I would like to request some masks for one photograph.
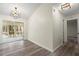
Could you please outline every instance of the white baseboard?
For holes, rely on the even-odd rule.
[[[46,47],[45,46],[38,43],[34,41],[30,40],[28,40],[38,45],[39,46],[44,48],[50,51],[51,53],[53,50]]]
[[[59,45],[58,45],[54,50],[52,46],[52,49],[50,49],[44,46],[45,45],[40,45],[40,44],[34,41],[30,40],[28,40],[38,45],[39,46],[44,48],[48,50],[53,53],[55,51],[61,46],[63,45],[63,43]]]
[[[63,45],[63,43],[59,45],[54,49],[53,49],[52,53],[56,51],[59,47]]]

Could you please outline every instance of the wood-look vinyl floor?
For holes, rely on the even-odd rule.
[[[27,40],[19,40],[21,41],[9,42],[11,43],[0,44],[0,56],[44,56],[49,55],[50,52],[47,50],[31,42]]]
[[[69,42],[70,43],[65,44],[59,48],[55,51],[53,53],[37,45],[27,40],[20,40],[18,41],[13,42],[2,44],[0,44],[0,56],[79,56],[79,45],[78,44],[74,44]]]

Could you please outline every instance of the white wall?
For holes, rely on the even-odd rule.
[[[68,42],[67,41],[67,20],[64,19],[64,26],[63,24],[64,28],[64,43]]]
[[[24,21],[24,40],[27,40],[28,38],[28,20],[26,18]]]
[[[28,31],[28,40],[29,40],[39,45],[40,46],[41,46],[51,51],[52,51],[53,47],[52,41],[53,43],[53,37],[52,39],[53,35],[53,28],[52,24],[53,26],[52,17],[52,5],[46,4],[43,5],[41,5],[34,13],[30,18],[29,20],[29,24],[28,28],[29,26]]]
[[[29,40],[39,45],[40,46],[44,47],[44,48],[48,49],[48,50],[53,52],[55,50],[61,45],[63,44],[63,17],[58,10],[54,10],[56,11],[54,13],[53,10],[51,3],[50,5],[48,4],[44,4],[40,6],[34,13],[30,18],[29,20],[28,29],[28,40]]]
[[[55,50],[63,44],[63,22],[64,16],[60,13],[58,9],[54,8],[52,8],[56,10],[54,12],[52,9],[53,17],[52,15],[53,19],[53,50]]]

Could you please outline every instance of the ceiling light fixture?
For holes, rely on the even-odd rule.
[[[62,10],[67,8],[71,8],[71,7],[70,3],[66,3],[62,5],[61,4],[61,8]]]
[[[14,7],[12,11],[11,9],[11,16],[15,17],[15,18],[20,16],[20,13],[17,7]]]

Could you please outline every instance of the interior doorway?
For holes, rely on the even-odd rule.
[[[72,19],[74,20],[67,20],[67,41],[73,43],[77,44],[78,43],[77,38],[77,19]]]

